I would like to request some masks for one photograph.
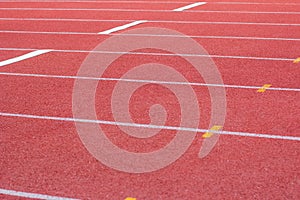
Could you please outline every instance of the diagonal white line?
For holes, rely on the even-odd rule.
[[[13,73],[9,72],[0,72],[0,75],[12,76],[29,77],[49,78],[70,79],[94,80],[97,81],[120,81],[124,82],[145,83],[163,84],[170,85],[186,85],[197,86],[218,87],[230,88],[247,89],[254,89],[256,90],[261,88],[261,86],[246,86],[238,85],[218,84],[208,84],[204,83],[188,82],[177,82],[167,81],[151,80],[131,79],[110,78],[87,77],[79,76],[67,76],[57,75],[37,74]],[[300,88],[284,88],[272,87],[267,89],[267,90],[280,91],[287,91],[300,92]]]
[[[140,20],[136,21],[120,26],[104,31],[97,33],[100,34],[108,34],[122,30],[126,29],[133,26],[139,25],[139,24],[147,22],[147,20]]]
[[[36,50],[36,51],[25,54],[24,55],[13,58],[3,61],[0,62],[0,67],[14,63],[27,59],[43,54],[47,53],[53,50]]]
[[[124,126],[131,127],[146,128],[153,129],[157,129],[174,130],[179,131],[198,132],[202,133],[211,132],[216,134],[225,135],[229,135],[247,137],[255,137],[271,139],[289,140],[294,141],[300,141],[300,137],[292,136],[274,135],[270,134],[250,133],[244,132],[222,131],[218,131],[203,129],[185,127],[163,126],[147,124],[128,123],[126,122],[118,122],[102,120],[81,119],[73,118],[56,117],[50,116],[46,116],[32,115],[24,114],[8,113],[0,112],[0,116],[9,117],[16,117],[34,119],[50,120],[59,121],[73,122],[88,123],[92,123],[108,125]]]
[[[0,194],[8,195],[17,197],[31,198],[36,199],[53,200],[77,200],[79,199],[68,198],[56,196],[45,195],[43,194],[34,193],[22,192],[13,190],[1,189],[0,187]]]
[[[175,11],[182,11],[192,8],[202,5],[205,5],[207,3],[205,2],[198,2],[196,3],[195,3],[182,7],[172,10]]]

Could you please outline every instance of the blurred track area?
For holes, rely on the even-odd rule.
[[[194,2],[190,0],[126,0],[107,1],[103,0],[43,0],[21,1],[0,1],[0,159],[0,199],[114,199],[118,200],[197,199],[300,199],[300,4],[298,0],[259,1],[241,0],[237,2],[219,1]],[[155,151],[167,145],[182,128],[186,135],[195,133],[195,137],[183,155],[170,164],[152,172],[134,173],[114,169],[92,155],[78,133],[78,125],[87,123],[100,127],[113,144],[129,152],[142,153]],[[137,28],[154,28],[178,31],[202,46],[209,55],[170,54],[167,50],[139,49],[118,57],[100,77],[80,70],[90,55],[100,59],[120,53],[109,47],[103,51],[94,51],[95,47],[114,37],[123,37],[125,42],[116,45],[123,49],[138,41],[146,41],[150,38],[164,41],[168,40],[181,41],[179,35],[129,34]],[[197,127],[180,127],[183,112],[177,102],[178,98],[173,92],[167,89],[167,85],[184,90],[188,86],[193,89],[199,104],[200,119]],[[170,66],[186,78],[186,84],[166,76],[165,80],[144,80],[140,77],[127,79],[122,76],[132,68],[147,63],[158,63]],[[93,108],[96,112],[97,119],[83,118],[74,118],[74,89],[77,80],[88,84],[97,83]],[[111,107],[111,103],[124,103],[111,101],[116,84],[120,82],[129,87],[144,81],[145,85],[137,89],[131,96],[129,110],[133,123],[125,121],[115,123],[114,112]],[[211,127],[210,118],[213,114],[210,88],[223,88],[226,93],[226,112],[225,121],[220,130],[209,134]],[[224,84],[210,85],[205,83],[206,78],[197,72],[184,56],[210,58],[215,64]],[[150,129],[159,129],[154,125],[161,125],[159,133],[146,139],[126,134],[120,126],[128,126],[137,135],[141,126]],[[199,158],[198,154],[207,137],[218,135],[219,139],[206,157]],[[166,115],[164,124],[151,124],[162,111],[151,107],[158,104],[163,105]],[[127,90],[121,90],[120,96],[124,96]],[[193,97],[185,96],[186,103]],[[186,44],[179,44],[187,50]],[[129,45],[125,41],[133,41]]]

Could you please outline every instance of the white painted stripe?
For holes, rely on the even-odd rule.
[[[243,10],[239,11],[235,10],[191,10],[186,12],[203,13],[227,13],[244,14],[275,14],[282,15],[280,14],[293,15],[299,15],[300,13],[300,12],[286,11],[251,11]]]
[[[198,21],[192,22],[192,21],[190,22],[185,23],[187,24],[214,24],[231,25],[251,25],[268,26],[300,26],[300,24],[295,24],[281,23],[277,23],[259,22],[233,22],[223,21],[225,22],[219,21]],[[184,21],[180,22],[175,22],[174,20],[174,23],[180,23],[184,24],[185,22]],[[163,23],[171,23],[173,22],[169,22],[165,21],[167,22],[160,22]]]
[[[0,33],[4,33],[21,34],[48,34],[65,35],[98,35],[97,33],[85,32],[60,32],[44,31],[31,31],[17,30],[19,31],[13,30],[0,30]]]
[[[6,8],[2,7],[0,10],[10,10],[21,11],[25,10],[34,11],[100,11],[119,12],[174,12],[174,10],[157,10],[137,9],[116,9],[96,8],[11,8]],[[300,12],[283,12],[277,11],[279,12],[259,11],[246,11],[226,10],[188,10],[185,12],[202,13],[228,13],[247,14],[277,14],[282,15],[280,14],[295,15],[299,15],[300,13]]]
[[[121,0],[112,0],[114,1],[102,0],[97,1],[95,0],[86,0],[88,1],[80,0],[3,0],[0,2],[11,2],[9,3],[16,2],[31,2],[35,3],[42,2],[51,2],[64,3],[68,2],[87,3],[131,3],[136,4],[134,3],[145,4],[169,4],[190,3],[194,3],[191,1],[192,2],[176,1],[147,1]],[[300,4],[300,3],[274,3],[254,2],[208,2],[211,4],[239,4],[244,5],[242,4],[251,5],[294,5],[299,6]]]
[[[104,51],[100,51],[80,50],[65,50],[53,49],[50,51],[55,52],[74,53],[90,53],[109,54],[115,54],[144,55],[164,56],[175,56],[202,57],[220,58],[229,59],[243,59],[258,60],[277,61],[293,61],[296,59],[294,58],[280,58],[262,57],[242,56],[236,56],[216,55],[196,54],[171,54],[157,53],[137,52],[118,52]],[[1,50],[8,51],[19,51],[34,50],[38,50],[40,49],[24,48],[0,48],[0,52]]]
[[[104,31],[97,33],[100,34],[108,34],[122,30],[129,28],[133,26],[139,25],[139,24],[147,22],[147,20],[140,20],[136,21],[120,26]]]
[[[200,36],[186,35],[191,38],[211,39],[230,39],[249,40],[265,40],[284,41],[300,41],[300,38],[282,38],[262,37],[257,37],[237,36],[208,36],[210,35],[204,36]],[[68,35],[98,35],[98,33],[84,32],[58,32],[38,31],[34,31],[14,30],[0,30],[0,33],[4,33],[21,34],[49,34]],[[113,34],[107,34],[110,35],[126,36],[139,37],[146,37],[144,36],[151,37],[175,37],[173,38],[181,37],[185,37],[187,36],[175,35],[162,35],[142,34],[115,34],[111,33]]]
[[[77,76],[69,76],[57,75],[37,74],[32,74],[16,73],[4,72],[0,72],[0,75],[13,76],[28,77],[49,78],[70,79],[94,80],[97,81],[119,81],[123,82],[144,83],[149,83],[165,85],[186,85],[197,86],[218,87],[230,88],[245,89],[252,89],[257,90],[261,88],[261,86],[246,86],[238,85],[218,84],[208,84],[204,83],[188,82],[177,82],[165,81],[151,80],[131,79],[110,78],[87,77]],[[300,88],[281,88],[271,87],[266,89],[267,90],[280,91],[285,91],[300,92]]]
[[[181,21],[161,20],[148,20],[149,23],[165,23],[186,24],[212,24],[233,25],[250,25],[271,26],[300,26],[300,24],[284,23],[279,23],[249,22],[244,22],[216,21]],[[82,22],[130,22],[134,20],[120,20],[116,19],[116,20],[95,19],[88,19],[68,18],[0,18],[0,21],[51,21],[61,21]]]
[[[187,35],[188,37],[193,38],[212,39],[230,39],[249,40],[266,40],[291,41],[300,41],[300,38],[282,38],[264,37],[256,37],[238,36],[221,36],[201,35]],[[175,37],[173,38],[181,37],[185,37],[187,36],[171,35],[161,35],[143,34],[111,34],[109,35],[127,36],[133,36],[146,37],[144,36],[151,37]],[[0,31],[1,33],[1,29]]]
[[[243,4],[248,5],[287,5],[300,6],[300,3],[282,3],[278,2],[280,3],[273,2],[275,3],[259,2],[211,2],[209,3],[216,4],[230,4],[245,5]]]
[[[47,53],[53,50],[36,50],[36,51],[25,54],[24,55],[13,58],[3,61],[0,62],[0,67],[14,63],[27,59],[43,54]]]
[[[135,20],[124,20],[104,19],[91,19],[73,18],[0,18],[0,20],[17,21],[64,21],[81,22],[130,22]]]
[[[246,137],[255,137],[272,139],[289,140],[296,141],[300,141],[300,137],[292,136],[273,135],[271,134],[250,133],[244,132],[222,131],[216,131],[204,129],[193,128],[185,127],[163,126],[147,124],[128,123],[126,122],[119,122],[100,120],[83,119],[58,117],[48,116],[30,115],[26,114],[6,113],[0,112],[0,116],[9,117],[16,117],[34,119],[50,120],[61,121],[73,122],[88,123],[94,123],[108,125],[124,126],[131,127],[145,128],[154,129],[159,129],[172,130],[181,131],[198,132],[202,133],[211,132],[216,134],[225,135],[241,136]]]
[[[190,2],[170,1],[138,1],[128,0],[130,1],[122,0],[102,0],[98,1],[94,0],[73,0],[3,0],[0,2],[7,2],[11,3],[18,2],[30,2],[34,3],[47,2],[68,3],[111,3],[117,3],[115,4],[122,3],[129,3],[150,4],[171,4],[188,3],[192,3],[194,2]]]
[[[61,197],[57,196],[51,196],[42,194],[34,193],[22,192],[13,190],[1,189],[0,187],[0,194],[8,195],[13,196],[23,197],[28,198],[38,199],[51,200],[77,200],[77,199]]]
[[[205,2],[198,2],[196,3],[195,3],[185,6],[172,10],[175,11],[182,11],[192,8],[202,5],[205,5],[207,3]]]

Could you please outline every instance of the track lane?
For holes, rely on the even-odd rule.
[[[9,76],[1,75],[1,81],[4,89],[1,94],[3,103],[0,110],[3,112],[14,113],[24,113],[49,116],[70,117],[72,112],[71,110],[73,79],[42,78],[36,77],[29,77]],[[284,124],[295,123],[298,121],[296,116],[300,109],[297,103],[300,94],[299,92],[267,91],[266,94],[259,94],[255,90],[227,88],[228,94],[228,103],[234,102],[231,106],[232,111],[236,116],[232,116],[235,120],[228,118],[229,130],[235,130],[234,123],[248,124],[253,121],[253,125],[249,131],[246,126],[236,126],[242,129],[238,131],[256,132],[256,130],[262,130],[262,132],[268,132],[268,130],[272,130],[275,125],[280,124],[284,129]],[[223,78],[225,84],[261,86],[265,84],[272,84],[273,87],[291,87],[298,88],[299,84],[299,74],[297,74],[297,68],[292,66],[290,67],[278,68],[277,66],[265,65],[261,62],[253,61],[244,61],[245,65],[235,66],[233,60],[229,60],[219,65],[218,60],[215,61]],[[70,63],[62,57],[57,57],[58,53],[50,53],[37,57],[34,61],[30,60],[25,60],[21,63],[15,63],[0,70],[22,73],[53,74],[75,75],[81,63],[79,58],[75,59],[70,59]],[[275,119],[267,113],[273,113],[274,107],[279,109],[276,113],[281,116]],[[116,81],[101,81],[107,88]],[[47,63],[55,58],[57,62],[50,62],[53,64],[45,66],[45,58],[47,58]],[[194,82],[202,82],[195,76],[191,76]],[[240,107],[236,107],[243,98],[242,102],[247,102]],[[186,65],[183,63],[181,67],[183,71]],[[138,58],[137,62],[144,62],[142,59]],[[110,78],[118,75],[106,75]],[[201,93],[203,87],[197,87]],[[266,100],[267,108],[262,102]],[[69,58],[77,58],[76,54]],[[124,65],[124,62],[114,66]],[[66,110],[66,112],[60,113],[61,110]],[[103,118],[102,120],[109,120],[109,118]],[[131,58],[132,62],[137,59]],[[262,124],[266,124],[263,129]],[[282,77],[280,74],[286,74]],[[13,86],[10,82],[14,82]],[[15,96],[19,96],[16,100]],[[33,113],[29,111],[33,109]],[[257,121],[261,116],[261,120]],[[257,112],[258,109],[262,111]]]
[[[104,30],[108,29],[128,23],[128,22],[117,21],[113,22],[91,22],[93,23],[87,22],[68,22],[64,21],[60,22],[56,22],[46,21],[48,22],[40,21],[35,21],[33,26],[31,21],[1,21],[0,29],[3,30],[32,30],[47,31],[70,32],[74,31],[75,32],[81,30],[84,32],[99,32],[99,30]],[[300,30],[300,25],[299,28]]]
[[[51,8],[49,7],[56,8],[94,8],[92,9],[99,8],[104,8],[111,9],[115,8],[115,9],[119,8],[126,9],[146,9],[144,8],[156,10],[158,9],[171,10],[177,7],[185,6],[187,4],[185,3],[176,3],[176,2],[171,4],[161,3],[149,4],[141,2],[142,3],[128,3],[124,2],[120,3],[114,3],[111,1],[107,2],[103,2],[99,3],[87,2],[88,3],[82,2],[65,2],[61,3],[53,2],[0,2],[0,8],[15,8],[13,7],[24,8],[28,7],[37,8]]]
[[[155,4],[162,4],[160,3],[172,4],[180,2],[181,3],[190,4],[194,3],[194,1],[188,0],[183,0],[179,1],[179,0],[174,1],[160,0],[147,1],[145,0],[116,0],[112,1],[106,0],[24,0],[26,1],[20,0],[10,0],[12,1],[7,0],[3,0],[3,2],[47,2],[66,3],[64,2],[70,3],[68,2],[75,3],[73,2],[80,3],[136,3]],[[209,0],[205,2],[208,2],[216,4],[240,4],[238,5],[248,4],[265,5],[263,4],[271,5],[275,4],[286,5],[298,5],[299,3],[292,2],[292,1],[287,2],[282,0],[281,1],[273,2],[265,1],[265,0],[258,2],[249,1],[243,0],[242,1],[230,2],[225,0],[219,1]]]
[[[250,40],[228,39],[201,39],[193,38],[207,50],[210,55],[231,56],[259,57],[278,58],[285,58],[293,60],[299,57],[299,53],[295,50],[298,48],[300,41],[288,41],[266,40]],[[0,45],[4,48],[35,49],[43,49],[66,50],[83,50],[88,51],[93,49],[97,45],[110,36],[104,35],[57,35],[35,34],[33,36],[30,34],[21,34],[18,36],[18,40],[14,40],[16,34],[6,33],[1,33],[7,40],[1,40]],[[136,26],[138,28],[149,26],[143,24]],[[67,56],[68,53],[62,52],[63,56]],[[132,36],[124,36],[124,40],[128,37],[132,38]],[[148,36],[142,36],[145,38]]]
[[[0,61],[6,60],[12,58],[20,56],[27,53],[29,53],[32,51],[1,51],[0,57]]]
[[[136,175],[121,173],[108,169],[89,155],[82,145],[76,134],[72,123],[48,122],[50,121],[7,118],[0,117],[6,128],[2,131],[9,132],[4,139],[5,143],[1,147],[4,151],[6,169],[1,186],[11,185],[12,188],[34,192],[47,192],[52,194],[61,195],[72,194],[76,190],[76,197],[84,199],[90,198],[95,199],[105,196],[106,198],[123,199],[128,196],[133,196],[139,199],[156,198],[197,198],[201,193],[201,198],[205,199],[215,195],[216,190],[228,198],[233,196],[246,198],[258,193],[263,197],[291,198],[297,196],[297,167],[299,163],[297,152],[298,142],[287,142],[259,139],[221,137],[218,145],[209,157],[202,160],[198,159],[196,153],[199,149],[199,139],[195,141],[187,153],[175,163],[169,167],[151,174]],[[36,174],[45,174],[37,179]],[[13,159],[15,162],[6,162]]]
[[[286,25],[278,23],[266,23],[266,24],[246,22],[246,23],[236,21],[233,24],[224,22],[217,22],[201,21],[197,23],[190,21],[150,21],[142,26],[148,26],[167,28],[177,30],[188,35],[195,36],[199,35],[234,36],[265,37],[294,38],[298,38],[300,37],[298,33],[300,29],[300,23],[299,26]],[[78,18],[71,21],[64,19],[53,21],[34,20],[34,18],[26,18],[31,20],[22,20],[20,17],[19,20],[2,20],[0,26],[0,30],[31,31],[35,31],[68,32],[97,33],[104,30],[131,22],[135,20],[100,21],[98,22],[92,21],[81,21]],[[190,29],[191,24],[196,29]],[[30,25],[34,22],[34,26]]]
[[[15,17],[22,18],[30,17],[49,18],[53,17],[60,18],[64,18],[68,15],[68,18],[78,18],[79,15],[80,18],[99,19],[119,19],[142,20],[146,19],[149,20],[165,20],[163,19],[181,20],[202,21],[200,20],[211,21],[236,21],[237,18],[239,21],[248,22],[263,22],[286,23],[300,23],[300,19],[296,15],[280,14],[250,14],[228,13],[212,13],[180,12],[144,12],[137,9],[136,12],[129,11],[127,12],[114,11],[110,10],[106,11],[80,11],[76,10],[72,11],[71,10],[49,11],[25,10],[3,10],[0,14],[0,18]]]
[[[229,11],[227,10],[234,11],[256,11],[261,12],[259,11],[274,12],[299,12],[300,6],[300,4],[298,5],[275,4],[269,3],[271,4],[233,4],[234,2],[228,4],[224,4],[216,3],[210,2],[212,3],[207,3],[206,5],[201,7],[197,7],[190,10],[204,10]],[[260,3],[262,1],[260,1],[256,3]]]

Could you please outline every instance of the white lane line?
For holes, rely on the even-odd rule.
[[[120,12],[174,12],[174,10],[157,10],[137,9],[116,9],[96,8],[15,8],[9,7],[11,8],[6,8],[2,7],[0,10],[6,10],[25,11],[23,10],[32,11],[99,11]],[[268,11],[246,11],[226,10],[227,11],[221,10],[186,10],[186,12],[199,13],[225,13],[246,14],[277,14],[282,15],[280,14],[295,15],[299,15],[300,13],[300,12],[292,12],[284,11],[286,12],[280,11],[276,12]]]
[[[101,0],[98,1],[94,0],[86,0],[88,1],[80,0],[45,0],[41,1],[37,0],[3,0],[0,2],[10,2],[8,3],[17,2],[31,2],[35,3],[42,2],[53,2],[64,3],[68,2],[87,3],[127,3],[150,4],[170,4],[189,3],[193,3],[195,2],[171,1],[141,1],[127,0],[129,1],[121,0],[113,0],[115,1]],[[300,3],[274,3],[254,2],[208,2],[211,4],[239,4],[244,5],[242,4],[255,5],[300,5]]]
[[[249,40],[266,40],[291,41],[300,41],[300,38],[282,38],[264,37],[258,37],[240,36],[224,36],[200,35],[188,35],[184,36],[176,35],[161,35],[143,34],[111,34],[109,35],[127,36],[131,36],[136,37],[134,36],[143,37],[175,37],[173,38],[184,37],[196,38],[207,39],[230,39]],[[1,29],[0,32],[2,32]]]
[[[53,200],[77,200],[79,199],[69,198],[62,197],[56,196],[51,196],[42,194],[34,193],[22,192],[13,190],[1,189],[0,187],[0,194],[2,194],[6,195],[22,197],[36,199]]]
[[[111,3],[109,4],[114,3],[118,4],[120,3],[124,3],[143,4],[181,4],[192,3],[194,2],[180,1],[146,1],[124,0],[98,0],[100,1],[94,0],[55,0],[16,0],[3,0],[0,2],[7,2],[11,3],[16,2],[30,2],[35,3],[48,2],[67,3]]]
[[[165,23],[186,24],[212,24],[233,25],[251,25],[272,26],[300,26],[300,24],[284,23],[274,23],[254,22],[244,22],[216,21],[181,21],[161,20],[148,20],[149,23]],[[68,18],[0,18],[0,21],[60,21],[81,22],[130,22],[134,20],[120,20],[116,19],[116,20],[95,19],[88,19]]]
[[[282,38],[262,37],[257,37],[237,36],[218,36],[202,35],[204,36],[198,35],[200,36],[192,35],[186,35],[191,38],[211,39],[229,39],[248,40],[266,40],[285,41],[300,41],[300,38]],[[84,32],[62,32],[34,31],[14,30],[0,30],[0,33],[24,34],[48,34],[67,35],[98,35],[98,33]],[[185,37],[187,36],[173,35],[162,35],[142,34],[117,34],[112,33],[107,35],[129,36],[136,37],[146,37],[144,36],[151,37],[172,37],[176,38],[181,37]]]
[[[17,30],[19,31],[13,30],[0,30],[0,33],[6,33],[23,34],[49,34],[66,35],[98,35],[98,33],[84,32],[61,32],[45,31],[31,31]],[[110,35],[112,35],[111,33]]]
[[[26,114],[8,113],[0,112],[0,116],[9,117],[16,117],[32,119],[52,120],[59,121],[75,122],[86,123],[94,123],[108,125],[124,126],[129,127],[137,127],[141,128],[158,129],[172,130],[181,131],[198,132],[202,133],[211,132],[216,134],[225,135],[239,136],[248,137],[255,137],[271,139],[289,140],[294,141],[300,141],[300,137],[292,136],[274,135],[270,134],[250,133],[244,132],[222,131],[216,131],[204,129],[193,128],[185,127],[163,126],[148,124],[126,123],[128,122],[118,122],[102,120],[79,119],[77,118],[68,118],[60,117],[48,116],[30,115]]]
[[[138,55],[144,55],[163,56],[178,56],[185,57],[183,56],[194,57],[206,57],[215,58],[234,59],[242,59],[257,60],[276,61],[293,61],[296,59],[294,58],[280,58],[262,57],[242,56],[236,56],[216,55],[196,54],[175,54],[159,53],[155,53],[135,52],[118,52],[104,51],[100,51],[80,50],[71,50],[53,49],[50,51],[54,52],[73,53],[89,53],[108,54],[119,54]],[[21,51],[34,50],[38,50],[40,49],[26,48],[0,48],[0,50],[7,51]]]
[[[57,75],[37,74],[16,73],[4,72],[0,72],[0,75],[11,76],[29,77],[48,78],[69,79],[80,79],[84,80],[105,81],[116,81],[136,83],[149,83],[165,85],[185,85],[196,86],[217,87],[229,88],[246,89],[250,89],[257,90],[261,88],[261,86],[246,86],[238,85],[218,84],[211,84],[192,82],[177,82],[165,81],[151,80],[131,79],[110,78],[87,77],[79,76],[69,76]],[[300,92],[300,88],[281,88],[271,87],[266,90],[281,91],[283,91]]]
[[[186,12],[203,13],[226,13],[243,14],[278,14],[295,15],[299,15],[300,13],[300,12],[286,11],[251,11],[243,10],[239,11],[233,10],[226,10],[228,11],[222,10],[190,10]]]
[[[198,2],[196,3],[195,3],[185,6],[172,10],[175,11],[182,11],[196,7],[201,5],[205,5],[207,3],[205,2]]]
[[[298,5],[299,7],[300,3],[275,3],[259,2],[211,2],[209,3],[216,4],[230,4],[245,5],[243,4],[248,5],[292,5],[296,6]]]
[[[3,0],[0,2],[7,2],[11,3],[16,2],[30,2],[34,3],[49,2],[66,3],[111,3],[130,3],[147,4],[170,4],[187,3],[192,3],[194,2],[190,2],[170,1],[135,1],[131,0],[127,1],[123,0],[102,0],[98,1],[94,0],[85,0],[87,1],[81,0]]]
[[[104,31],[97,33],[100,34],[108,34],[122,30],[135,26],[140,24],[145,23],[148,21],[146,20],[139,20],[137,21],[136,21],[120,26]]]
[[[0,61],[0,67],[14,63],[27,59],[43,54],[47,53],[53,50],[37,50],[26,54],[24,54],[24,55],[9,59],[4,61]]]
[[[74,18],[0,18],[0,20],[5,21],[64,21],[81,22],[131,22],[135,20],[130,20],[106,19],[92,19]]]

